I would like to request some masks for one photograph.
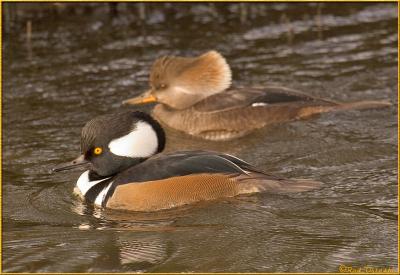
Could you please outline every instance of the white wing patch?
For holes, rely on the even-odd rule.
[[[158,146],[158,140],[157,135],[155,131],[152,126],[145,122],[141,121],[136,123],[136,128],[128,134],[119,138],[112,140],[108,145],[111,152],[116,155],[121,156],[134,158],[141,157],[149,157],[154,154],[157,150]]]
[[[266,106],[269,104],[262,102],[258,102],[254,103],[250,106],[255,107],[262,106]]]

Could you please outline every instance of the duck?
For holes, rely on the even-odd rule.
[[[231,155],[219,152],[200,150],[162,153],[166,143],[165,133],[161,125],[147,113],[129,110],[100,116],[93,119],[86,123],[81,132],[80,155],[73,160],[60,164],[53,168],[51,172],[59,172],[80,167],[85,169],[76,182],[74,192],[90,205],[102,208],[144,212],[158,211],[195,203],[233,197],[243,194],[249,194],[262,192],[279,193],[287,193],[308,191],[320,187],[322,183],[316,180],[300,179],[290,179],[268,174],[241,159]]]
[[[164,56],[157,59],[153,64],[150,71],[149,81],[150,89],[139,96],[122,101],[122,105],[134,105],[152,103],[157,103],[152,111],[152,115],[165,126],[199,138],[214,141],[225,141],[245,136],[257,129],[270,125],[308,118],[315,115],[333,111],[376,108],[386,107],[392,104],[387,101],[363,101],[344,103],[329,99],[312,96],[297,90],[277,85],[269,85],[262,87],[231,87],[232,75],[230,67],[225,59],[219,52],[212,50],[195,57]]]

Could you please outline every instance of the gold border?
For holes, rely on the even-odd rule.
[[[2,180],[3,172],[2,174],[3,169],[2,164],[2,153],[3,149],[2,142],[2,133],[3,135],[2,128],[3,121],[2,112],[2,80],[2,52],[2,45],[3,47],[2,40],[2,26],[3,28],[2,19],[2,1],[0,0],[0,50],[0,103],[0,120],[1,118],[0,125],[0,149],[1,147],[0,154],[0,207],[0,222],[1,220],[0,227],[0,273],[3,273],[2,265],[3,261],[2,244],[2,223],[3,225],[2,214],[3,211],[2,206],[2,191],[3,187]]]
[[[49,0],[32,1],[16,0],[0,0],[0,49],[1,47],[0,56],[0,120],[1,118],[0,127],[0,144],[1,148],[0,153],[0,214],[0,274],[3,274],[2,263],[3,263],[2,242],[2,227],[3,223],[2,216],[2,186],[3,188],[2,181],[2,165],[3,161],[2,156],[3,149],[2,145],[2,126],[3,122],[2,111],[2,90],[3,86],[2,77],[3,76],[2,72],[2,43],[3,39],[2,26],[2,11],[3,3],[34,2],[39,3],[52,3],[50,2],[58,3],[62,2],[66,3],[87,2],[151,2],[155,3],[174,2],[188,3],[199,2],[213,2],[217,3],[232,2],[247,2],[251,3],[260,2],[339,2],[385,2],[392,3],[397,2],[398,18],[398,80],[397,102],[400,94],[399,91],[400,87],[399,80],[399,72],[400,68],[399,63],[400,55],[399,51],[400,45],[399,37],[400,39],[400,21],[399,17],[400,11],[400,0],[358,0],[354,1],[344,0],[322,0],[318,1],[308,0],[274,0],[269,1],[261,0],[254,0],[250,1],[246,0],[218,0],[214,1],[200,0],[172,0],[168,1],[160,0],[143,0],[145,1],[133,0],[118,1],[112,0],[108,1],[102,0],[65,0],[61,1]],[[283,272],[275,273],[237,273],[233,272],[227,273],[216,273],[202,272],[196,274],[355,274],[353,273],[341,273],[337,272],[333,273],[311,273],[295,272],[281,273]],[[398,226],[397,230],[398,236],[398,252],[397,269],[399,269],[400,263],[399,257],[400,253],[399,249],[400,245],[400,235],[399,230],[400,226],[399,211],[400,206],[399,202],[400,194],[400,187],[399,183],[400,177],[398,172],[397,180],[398,178],[398,192],[397,196],[398,204]],[[110,274],[109,272],[99,273],[59,273],[57,274]],[[3,273],[6,274],[54,274],[57,272],[45,273],[25,273]],[[400,120],[399,113],[400,109],[398,103],[397,108],[397,121],[399,126]],[[399,139],[398,140],[397,148],[398,154],[397,166],[399,171]],[[149,274],[182,274],[182,272],[177,273],[146,273]],[[400,133],[399,127],[397,133],[399,138]],[[128,274],[126,273],[110,273],[113,274]],[[359,274],[373,274],[371,273],[356,273]],[[381,273],[384,274],[397,274],[395,273]]]
[[[398,42],[398,57],[397,55],[398,61],[398,71],[397,78],[398,76],[397,83],[397,89],[398,87],[397,94],[397,128],[398,126],[397,135],[397,140],[398,138],[397,145],[397,156],[398,154],[397,163],[398,170],[397,175],[398,173],[397,179],[398,191],[397,198],[398,218],[397,216],[398,224],[397,230],[398,236],[398,243],[397,241],[398,249],[398,254],[397,267],[399,271],[400,261],[399,257],[400,253],[399,251],[400,243],[400,235],[399,230],[400,226],[399,211],[400,204],[399,203],[399,194],[400,190],[399,179],[400,179],[399,174],[399,136],[400,132],[399,127],[399,110],[400,110],[398,101],[399,99],[399,87],[400,89],[399,78],[400,74],[399,73],[400,66],[399,65],[400,59],[399,61],[400,56],[399,52],[400,46],[400,40],[399,42],[400,34],[400,21],[399,17],[400,11],[400,1],[397,1],[398,19],[398,38],[397,36]]]
[[[17,2],[28,3],[37,3],[37,4],[54,2],[55,3],[61,3],[92,2],[103,2],[107,3],[112,2],[137,2],[160,3],[166,3],[170,2],[179,3],[177,2],[186,3],[184,2],[190,3],[194,3],[192,2],[198,3],[207,2],[222,3],[227,2],[225,3],[246,2],[250,3],[263,2],[267,3],[280,2],[289,3],[296,2],[342,2],[346,3],[363,2],[373,2],[377,3],[382,2],[395,3],[395,2],[399,3],[400,0],[352,0],[354,1],[346,0],[287,0],[216,0],[212,1],[208,0],[172,0],[168,1],[162,0],[122,0],[124,1],[112,0],[107,1],[105,0],[62,0],[58,1],[54,0],[41,0],[37,1],[33,0],[0,0],[0,2],[12,2],[19,3]]]

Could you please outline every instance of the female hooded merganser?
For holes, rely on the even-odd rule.
[[[320,183],[312,180],[286,179],[266,174],[242,160],[228,154],[206,151],[184,151],[165,154],[158,154],[163,150],[165,143],[165,133],[159,124],[147,114],[135,111],[128,111],[98,117],[88,122],[84,127],[81,134],[81,155],[72,161],[54,168],[54,172],[73,168],[84,165],[90,167],[78,179],[75,190],[79,194],[88,202],[103,207],[136,211],[153,211],[171,208],[200,201],[235,196],[241,194],[265,191],[270,192],[298,192],[305,191],[318,187]]]
[[[186,133],[195,136],[210,140],[227,140],[243,136],[254,130],[271,124],[284,122],[308,117],[317,114],[336,110],[359,109],[383,107],[392,105],[385,101],[364,101],[348,103],[341,103],[331,100],[314,97],[292,89],[276,86],[268,86],[261,88],[240,88],[227,90],[231,84],[231,70],[225,59],[217,51],[211,51],[194,58],[189,58],[170,56],[161,57],[154,62],[150,74],[150,85],[151,89],[142,95],[131,99],[125,100],[123,104],[137,104],[153,102],[158,102],[153,111],[154,117],[169,127]]]

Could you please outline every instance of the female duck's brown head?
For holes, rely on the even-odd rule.
[[[231,70],[225,59],[217,51],[211,51],[194,58],[179,57],[173,56],[165,56],[160,58],[155,61],[151,69],[150,76],[150,90],[137,97],[123,101],[123,104],[138,104],[154,102],[159,102],[175,109],[185,109],[210,96],[221,92],[227,89],[231,84]]]

